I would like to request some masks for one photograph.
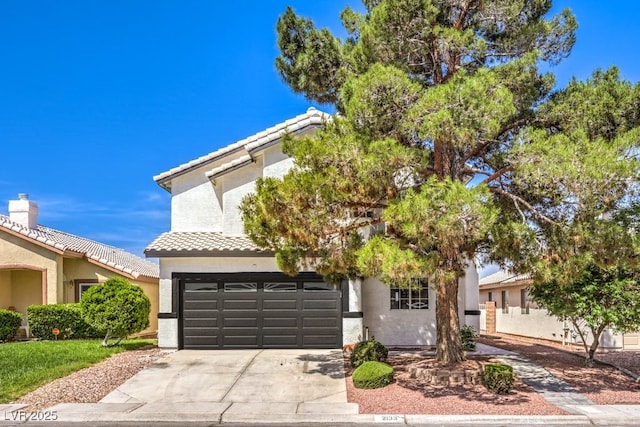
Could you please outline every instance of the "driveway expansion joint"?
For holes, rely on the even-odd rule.
[[[258,356],[265,351],[263,350],[259,350],[259,351],[255,353],[251,359],[243,366],[240,372],[236,377],[233,382],[225,393],[220,400],[221,402],[225,402],[225,400],[229,394],[233,389],[240,379],[245,373],[253,363]]]

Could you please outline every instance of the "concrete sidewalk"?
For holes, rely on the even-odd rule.
[[[249,350],[227,351],[179,351],[167,355],[123,384],[97,404],[61,404],[33,414],[24,405],[0,405],[0,426],[41,423],[108,425],[211,425],[223,424],[250,425],[376,425],[380,424],[413,425],[488,426],[543,425],[548,426],[640,425],[640,405],[595,405],[547,371],[518,354],[478,344],[478,353],[492,355],[511,365],[520,377],[549,401],[573,414],[564,416],[428,415],[384,414],[359,414],[357,404],[347,403],[342,354],[341,350]]]

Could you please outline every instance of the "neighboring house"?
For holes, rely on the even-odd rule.
[[[569,344],[579,342],[580,338],[576,332],[571,322],[563,322],[548,314],[546,310],[538,308],[537,304],[531,300],[527,288],[533,283],[529,274],[516,275],[502,270],[481,279],[479,285],[481,315],[480,330],[487,333],[496,332],[557,341]],[[640,350],[640,333],[620,335],[606,329],[601,336],[599,345],[604,349],[617,349]],[[495,315],[490,312],[495,308]],[[589,334],[586,341],[589,342]]]
[[[155,181],[171,194],[171,231],[161,235],[144,250],[147,257],[158,257],[160,264],[160,305],[158,337],[160,347],[202,349],[245,348],[336,348],[369,336],[391,346],[435,345],[435,293],[429,288],[419,291],[392,289],[374,278],[346,282],[335,288],[313,272],[302,272],[296,277],[287,276],[278,269],[273,253],[261,250],[243,234],[243,224],[238,206],[244,196],[252,192],[259,177],[282,177],[293,165],[293,160],[281,152],[283,133],[302,134],[312,133],[324,124],[329,116],[311,107],[306,113],[154,177]],[[479,317],[476,267],[472,264],[459,284],[460,322],[478,327]]]
[[[23,314],[23,330],[28,331],[26,319],[26,308],[31,305],[79,302],[82,294],[88,287],[101,283],[114,276],[120,276],[141,287],[151,302],[150,327],[143,332],[155,333],[157,329],[159,265],[120,249],[57,230],[38,225],[38,206],[24,194],[19,194],[19,200],[9,201],[9,216],[0,215],[0,308],[10,308]]]

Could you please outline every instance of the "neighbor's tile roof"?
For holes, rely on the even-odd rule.
[[[57,230],[39,225],[35,228],[28,228],[12,221],[8,216],[0,215],[0,229],[10,230],[22,236],[26,240],[38,242],[58,251],[78,253],[110,270],[125,273],[135,278],[142,276],[153,278],[159,278],[159,269],[158,265],[121,249]]]
[[[527,273],[518,275],[504,270],[499,270],[499,271],[483,278],[478,281],[480,286],[486,285],[507,284],[514,283],[519,281],[531,279],[531,275]]]
[[[160,185],[167,188],[166,183],[172,178],[193,169],[207,164],[219,159],[224,156],[241,151],[245,151],[247,156],[254,151],[267,146],[279,140],[284,133],[295,133],[313,125],[317,126],[325,123],[331,116],[312,107],[311,107],[304,113],[265,130],[198,158],[178,166],[158,175],[154,176],[154,180]]]
[[[262,253],[264,252],[246,236],[236,236],[224,235],[219,232],[167,232],[162,234],[151,243],[144,251],[147,256],[177,256],[198,253],[216,254],[230,252],[235,255],[242,254],[253,254]]]

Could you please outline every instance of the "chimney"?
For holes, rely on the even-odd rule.
[[[24,193],[20,193],[18,196],[19,200],[9,200],[9,214],[10,220],[23,226],[29,228],[36,228],[38,218],[38,205],[28,199],[28,194]]]

